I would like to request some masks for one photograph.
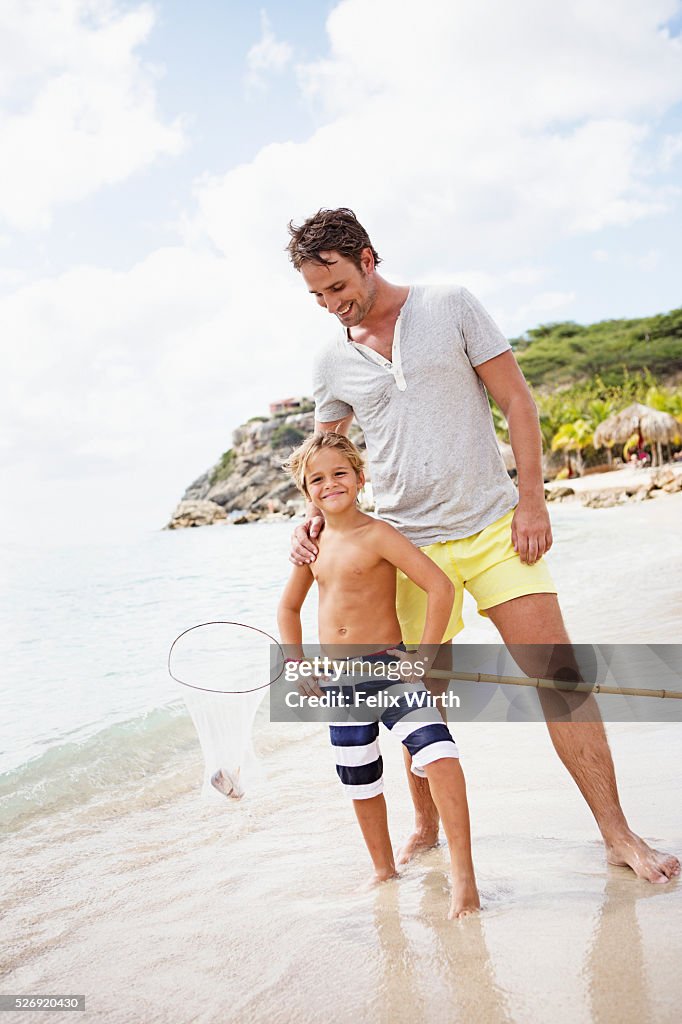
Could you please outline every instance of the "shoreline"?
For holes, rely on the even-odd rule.
[[[554,752],[544,723],[452,721],[469,791],[475,866],[485,910],[460,923],[446,921],[450,875],[444,844],[415,859],[397,880],[369,890],[370,864],[347,800],[339,790],[324,726],[271,723],[263,705],[254,739],[266,776],[238,802],[200,797],[205,766],[187,715],[172,716],[153,731],[116,728],[87,747],[88,762],[77,776],[72,758],[48,756],[41,778],[29,771],[24,792],[31,799],[55,798],[51,816],[34,815],[4,841],[8,859],[0,899],[6,935],[5,991],[85,993],[91,1016],[119,1024],[143,1018],[155,1024],[176,1024],[180,1005],[188,1019],[228,1024],[268,1024],[313,1019],[338,1024],[375,1020],[404,1024],[429,1017],[437,1020],[577,1024],[676,1019],[682,988],[675,966],[682,949],[679,931],[682,883],[654,886],[635,880],[627,869],[607,867],[592,816]],[[131,553],[112,577],[109,549],[96,564],[87,551],[81,575],[99,584],[101,642],[112,659],[120,658],[120,635],[133,622],[126,649],[133,652],[114,685],[149,683],[167,653],[167,639],[188,624],[240,608],[266,626],[285,575],[289,527],[249,534],[191,531],[180,544],[160,535]],[[557,540],[549,556],[571,636],[576,643],[679,643],[682,605],[681,493],[594,515],[577,502],[550,507]],[[607,725],[624,809],[633,828],[660,849],[681,853],[680,723],[625,722]],[[381,737],[391,835],[397,847],[410,831],[412,818],[400,744],[385,732]],[[494,627],[465,602],[465,642],[495,642]],[[86,694],[102,663],[93,661],[81,684]]]
[[[658,474],[671,472],[677,491],[682,491],[682,464],[667,464],[661,467],[637,469],[628,466],[605,473],[596,473],[564,480],[552,480],[544,484],[546,502],[550,504],[556,501],[574,503],[597,509],[613,507],[635,501],[644,501],[672,496],[655,483]],[[268,512],[260,513],[249,511],[205,525],[249,525],[253,523],[302,522],[305,513],[289,509],[283,512]],[[574,493],[567,493],[569,489]]]
[[[237,803],[197,799],[198,763],[158,781],[167,788],[164,800],[113,803],[101,817],[85,809],[62,821],[61,834],[46,836],[37,823],[11,841],[3,904],[7,937],[5,989],[20,992],[58,991],[65,978],[86,997],[88,1012],[118,1024],[142,1017],[158,1024],[177,1022],[177,1005],[191,1005],[190,1019],[238,1024],[315,1019],[337,1024],[386,1019],[402,1024],[424,1017],[461,1021],[483,1018],[490,1024],[516,1019],[536,1024],[550,1016],[560,1024],[618,1023],[631,1019],[672,1021],[682,993],[676,962],[682,950],[678,925],[682,894],[679,881],[659,887],[635,880],[627,869],[608,867],[592,818],[552,750],[544,725],[460,723],[456,728],[469,790],[475,863],[484,910],[461,922],[446,921],[449,883],[447,849],[443,844],[410,862],[397,879],[369,889],[370,863],[331,765],[325,730],[308,729],[284,750],[276,745],[282,728],[267,722],[258,740],[269,772],[268,784]],[[661,848],[680,852],[682,838],[677,810],[682,790],[676,766],[681,726],[623,724],[608,727],[625,808],[635,828]],[[384,737],[386,792],[393,841],[396,847],[409,831],[411,818],[400,745]]]
[[[640,503],[663,497],[670,497],[682,491],[682,468],[667,466],[644,469],[625,467],[605,473],[584,476],[545,484],[545,499],[547,503],[560,502],[579,502],[585,507],[595,509],[609,508],[632,503]]]

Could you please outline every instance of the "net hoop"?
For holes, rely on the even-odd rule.
[[[278,641],[264,630],[241,622],[220,620],[216,620],[197,624],[186,629],[175,638],[169,650],[167,662],[168,673],[173,680],[182,685],[199,691],[227,695],[233,695],[251,693],[268,688],[281,677],[284,671],[285,661],[284,651]],[[171,661],[174,648],[184,636],[197,629],[213,625],[231,625],[250,630],[265,637],[278,648],[281,658],[281,668],[277,676],[266,683],[252,688],[237,690],[227,690],[203,687],[180,678],[174,674],[171,668]]]

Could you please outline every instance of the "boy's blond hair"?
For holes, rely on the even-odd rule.
[[[307,438],[290,455],[283,468],[289,472],[298,488],[305,496],[309,497],[305,479],[306,470],[309,459],[318,452],[324,449],[338,450],[340,454],[346,458],[357,476],[364,468],[364,461],[361,453],[352,441],[344,435],[332,431],[316,432]]]

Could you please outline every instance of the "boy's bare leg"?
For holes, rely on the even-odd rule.
[[[479,909],[480,905],[471,853],[470,824],[464,775],[458,758],[442,758],[424,767],[433,798],[441,819],[449,847],[452,875],[452,895],[448,917],[452,919],[462,917]]]
[[[397,876],[392,847],[388,827],[386,803],[383,794],[367,799],[353,801],[356,816],[375,870],[375,881],[382,882]]]
[[[592,812],[604,840],[608,863],[630,867],[638,877],[656,883],[665,883],[680,872],[680,864],[675,856],[659,852],[630,830],[620,804],[612,758],[599,710],[593,697],[540,691],[544,714],[549,720],[558,703],[563,704],[573,716],[573,721],[547,720],[549,733],[556,751],[576,783]],[[488,610],[488,614],[518,665],[529,676],[545,674],[548,645],[570,645],[556,595],[536,594],[513,599]],[[535,653],[532,645],[539,645]]]

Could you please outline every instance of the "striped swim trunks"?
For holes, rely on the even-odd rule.
[[[417,776],[426,777],[425,766],[442,758],[459,758],[458,750],[453,738],[425,686],[420,681],[408,683],[374,680],[358,680],[353,687],[356,692],[373,695],[394,692],[397,696],[394,706],[386,707],[378,706],[375,711],[366,710],[364,716],[374,720],[338,722],[330,725],[330,738],[336,761],[336,770],[347,795],[354,799],[369,799],[383,792],[383,762],[379,745],[379,721],[405,745],[412,757],[412,772]],[[395,663],[396,656],[383,653],[363,657],[363,662]]]

